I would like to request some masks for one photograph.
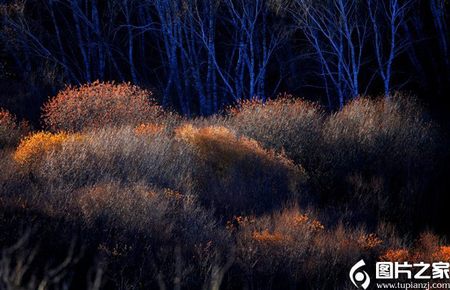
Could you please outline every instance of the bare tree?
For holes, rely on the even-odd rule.
[[[439,44],[443,59],[445,63],[447,71],[450,78],[450,44],[449,33],[447,25],[447,19],[448,15],[446,15],[446,0],[429,0],[429,3],[438,37]]]
[[[273,54],[280,44],[284,41],[287,34],[286,27],[274,25],[269,29],[268,19],[272,12],[273,7],[269,1],[259,0],[255,1],[233,0],[225,0],[224,4],[228,12],[226,20],[229,26],[233,28],[232,37],[233,50],[231,54],[234,71],[228,74],[234,75],[233,81],[236,100],[258,97],[264,100],[266,97],[265,87],[267,68],[272,58]]]
[[[295,5],[291,10],[292,14],[316,53],[319,64],[320,63],[322,74],[327,91],[330,91],[327,84],[330,82],[338,96],[339,107],[342,107],[347,99],[347,95],[353,98],[359,95],[362,91],[360,83],[360,74],[362,66],[363,55],[367,38],[368,24],[366,19],[362,14],[361,1],[331,0],[318,1],[306,0],[295,0]]]
[[[384,85],[384,93],[387,98],[391,92],[391,82],[393,70],[392,68],[396,56],[405,49],[408,44],[407,39],[402,40],[399,36],[399,31],[404,25],[405,17],[407,10],[411,8],[414,0],[403,1],[397,0],[379,1],[371,0],[367,0],[367,5],[372,26],[373,40],[376,58],[378,66],[378,70]]]
[[[4,248],[0,251],[0,289],[12,290],[21,289],[26,290],[69,289],[72,282],[71,277],[74,266],[78,263],[83,253],[76,245],[77,243],[73,239],[70,245],[66,256],[62,261],[55,264],[46,266],[43,272],[39,270],[36,257],[39,253],[39,247],[32,243],[32,232],[30,229],[12,245],[10,247]],[[87,280],[87,289],[94,290],[100,289],[102,285],[103,273],[103,268],[99,265],[92,271],[92,275]]]

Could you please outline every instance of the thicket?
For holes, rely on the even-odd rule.
[[[251,137],[267,147],[281,150],[297,164],[302,164],[310,178],[311,199],[337,207],[341,204],[350,205],[352,213],[357,219],[377,220],[381,217],[397,221],[404,221],[421,211],[421,202],[426,198],[427,190],[433,180],[432,172],[437,163],[438,152],[442,149],[437,127],[414,98],[400,94],[396,94],[388,98],[359,98],[349,103],[341,110],[332,114],[326,114],[318,105],[286,96],[276,100],[263,103],[259,101],[243,102],[236,108],[231,109],[229,117],[218,121],[244,135]]]
[[[126,103],[115,100],[116,88],[130,85],[97,84],[68,89],[51,100],[44,110],[43,118],[52,132],[33,132],[18,142],[14,134],[8,134],[6,143],[17,145],[1,151],[0,192],[0,242],[2,254],[0,260],[0,287],[35,289],[42,285],[44,289],[200,289],[299,289],[348,289],[348,268],[363,257],[368,262],[382,260],[425,261],[435,259],[450,262],[449,248],[443,239],[429,232],[418,234],[416,228],[433,227],[424,216],[430,213],[421,204],[433,191],[433,176],[441,174],[435,165],[441,151],[438,130],[418,103],[411,97],[399,95],[381,99],[359,98],[335,113],[328,113],[317,105],[289,96],[263,103],[258,101],[244,102],[220,116],[194,120],[184,119],[157,109],[157,116],[152,109],[144,115],[121,111]],[[78,92],[95,90],[106,87],[112,90],[108,95],[91,94],[80,97]],[[434,206],[443,201],[442,197],[435,195]],[[6,123],[13,131],[18,122]],[[114,115],[102,119],[105,110]],[[118,98],[135,100],[127,94]],[[59,113],[70,108],[75,112]],[[134,86],[133,91],[144,92]]]

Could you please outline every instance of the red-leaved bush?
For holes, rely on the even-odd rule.
[[[154,121],[163,115],[163,109],[151,99],[152,93],[129,83],[100,82],[96,82],[78,87],[69,86],[64,90],[60,91],[57,96],[48,101],[44,106],[42,118],[44,123],[47,128],[53,131],[80,131],[84,129],[97,128],[109,126],[136,125]]]

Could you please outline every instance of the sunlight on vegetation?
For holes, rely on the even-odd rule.
[[[80,134],[56,133],[42,132],[38,132],[24,138],[20,143],[14,154],[14,159],[19,163],[23,165],[28,164],[34,162],[38,159],[42,158],[46,153],[57,150],[61,147],[64,142],[70,139],[75,140],[81,143],[83,136]]]
[[[146,269],[155,275],[144,278],[146,285],[167,285],[169,276],[175,276],[194,285],[221,285],[227,275],[251,288],[260,288],[262,279],[284,279],[286,285],[319,285],[327,277],[326,285],[338,284],[358,257],[383,261],[425,261],[450,259],[450,247],[437,235],[426,232],[411,239],[406,234],[413,229],[411,221],[420,221],[427,210],[419,204],[431,182],[426,172],[432,172],[436,151],[437,129],[414,99],[397,93],[389,99],[360,98],[348,103],[341,111],[329,113],[312,103],[287,95],[266,102],[245,100],[221,115],[195,119],[182,118],[146,100],[150,93],[130,84],[97,83],[68,88],[44,105],[42,119],[49,131],[36,131],[17,141],[18,136],[23,136],[19,122],[7,112],[2,111],[2,130],[18,134],[3,134],[5,149],[1,156],[8,172],[0,174],[2,195],[0,205],[6,209],[3,218],[12,213],[23,227],[27,223],[21,216],[34,215],[34,233],[50,247],[70,244],[67,231],[89,236],[81,244],[121,279],[131,279],[136,269]],[[58,237],[62,244],[54,244],[48,237]],[[123,265],[130,267],[130,272],[117,272]],[[88,257],[83,263],[99,267]],[[65,229],[58,229],[61,222]]]

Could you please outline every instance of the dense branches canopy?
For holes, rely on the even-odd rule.
[[[48,95],[52,95],[65,84],[77,85],[97,81],[128,81],[152,89],[165,107],[172,107],[187,115],[209,115],[234,102],[254,98],[265,100],[286,91],[310,98],[318,98],[331,109],[339,108],[358,95],[371,94],[389,94],[396,90],[406,89],[420,95],[431,90],[436,96],[436,103],[445,94],[450,73],[448,19],[449,4],[442,0],[423,1],[419,0],[323,0],[319,1],[303,0],[143,0],[84,1],[78,0],[14,0],[1,2],[1,48],[0,84],[9,97],[2,100],[2,105],[14,109],[18,102],[30,108],[38,108]],[[36,113],[36,109],[22,110],[24,115]]]

